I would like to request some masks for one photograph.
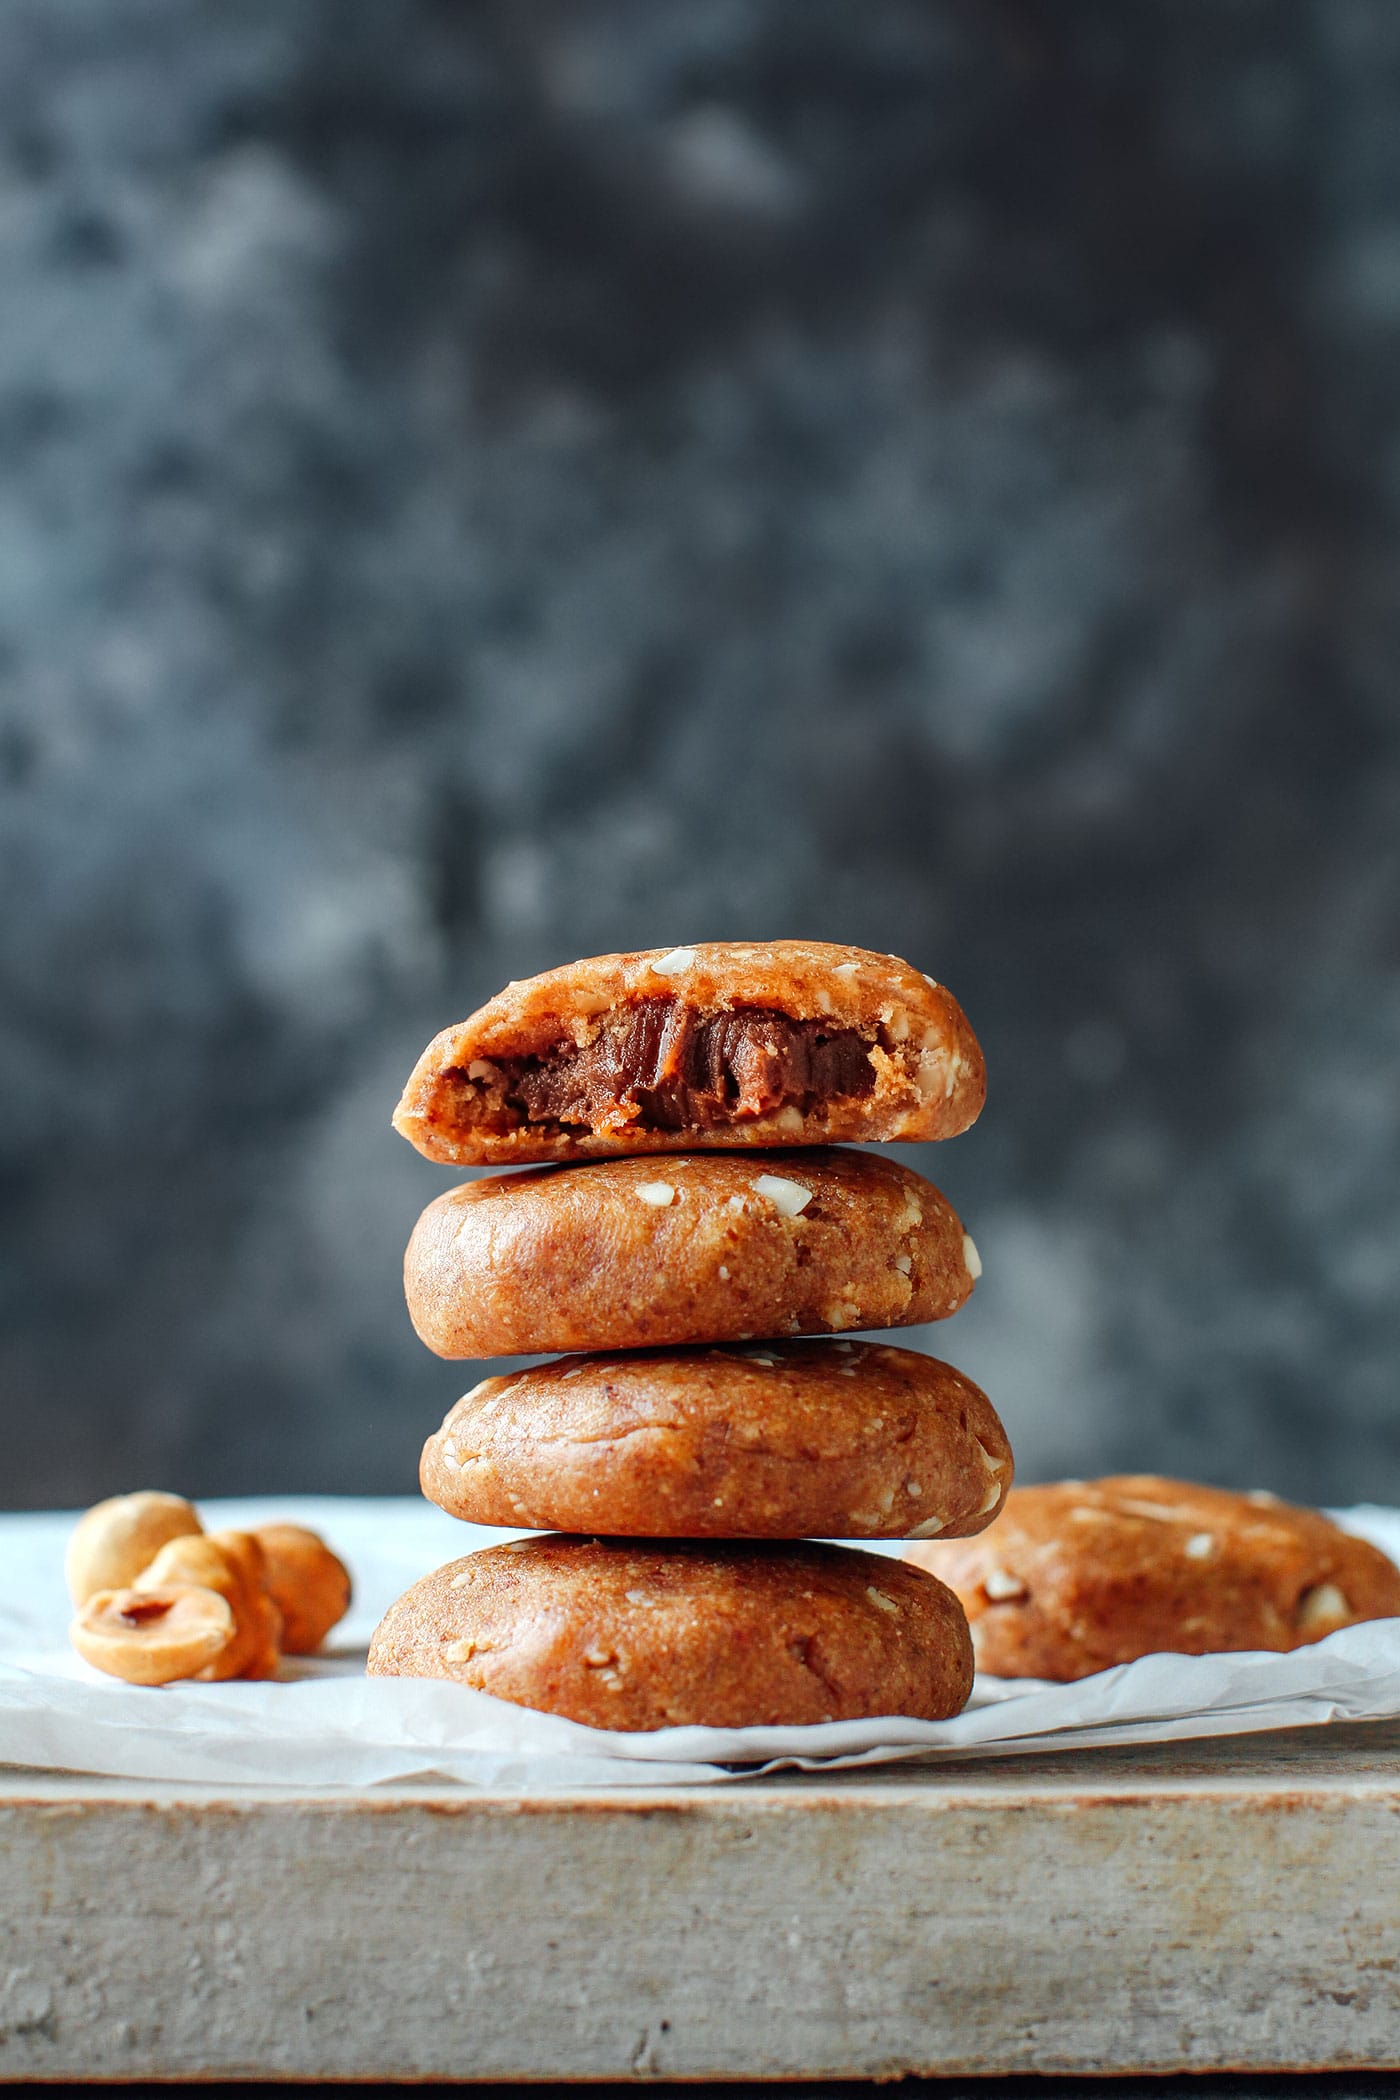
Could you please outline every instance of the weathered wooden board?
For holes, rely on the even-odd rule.
[[[659,1794],[645,1790],[535,1799],[419,1787],[355,1796],[193,1789],[27,1775],[0,1775],[0,2080],[78,2078],[687,2079],[1400,2065],[1400,1725],[1384,1723],[1126,1752],[769,1780]]]

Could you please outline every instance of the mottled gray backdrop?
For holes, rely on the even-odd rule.
[[[0,1505],[69,1503],[144,1482],[191,1490],[407,1490],[422,1437],[467,1380],[414,1342],[399,1301],[399,1254],[416,1211],[446,1180],[388,1131],[392,1101],[423,1040],[515,974],[622,945],[794,933],[893,948],[953,984],[986,1042],[993,1093],[977,1131],[921,1162],[965,1210],[987,1262],[975,1305],[930,1340],[988,1386],[1030,1475],[1142,1465],[1322,1497],[1400,1497],[1400,5],[1384,0],[322,0],[7,0],[0,12],[0,1408]]]

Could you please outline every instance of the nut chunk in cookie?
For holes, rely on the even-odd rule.
[[[956,1136],[976,1119],[985,1095],[985,1069],[977,1040],[952,994],[898,958],[829,944],[778,941],[767,943],[711,943],[590,959],[511,985],[469,1019],[442,1032],[423,1053],[399,1103],[394,1126],[430,1159],[459,1164],[514,1164],[633,1153],[876,1140],[922,1141]]]
[[[975,1542],[910,1547],[908,1557],[952,1586],[969,1615],[979,1668],[993,1675],[1071,1681],[1154,1652],[1291,1651],[1359,1621],[1400,1615],[1400,1569],[1370,1543],[1345,1532],[1319,1511],[1288,1504],[1264,1492],[1244,1494],[1144,1474],[1014,1488],[998,1520]]]
[[[420,1579],[390,1608],[370,1643],[368,1674],[443,1679],[595,1727],[633,1731],[694,1724],[724,1727],[803,1725],[886,1714],[941,1720],[961,1710],[972,1687],[972,1655],[965,1617],[950,1592],[938,1581],[890,1559],[830,1545],[774,1546],[541,1537],[475,1552]]]

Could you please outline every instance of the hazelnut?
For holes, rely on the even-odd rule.
[[[202,1527],[194,1507],[182,1497],[150,1490],[109,1498],[88,1510],[78,1523],[68,1543],[65,1565],[66,1580],[73,1602],[81,1607],[94,1593],[128,1588],[170,1539],[201,1533]]]
[[[235,1677],[262,1678],[275,1673],[280,1653],[281,1617],[269,1589],[266,1559],[258,1538],[247,1532],[226,1531],[170,1540],[133,1585],[138,1592],[193,1586],[211,1589],[226,1600],[235,1619],[236,1639],[207,1666],[196,1673],[202,1681],[221,1681]]]
[[[314,1531],[294,1524],[276,1524],[262,1527],[254,1534],[264,1550],[268,1586],[283,1619],[282,1648],[286,1654],[298,1655],[314,1653],[332,1627],[344,1616],[351,1599],[351,1581],[345,1566]]]
[[[152,1686],[212,1673],[238,1637],[234,1613],[227,1598],[203,1586],[163,1587],[142,1589],[126,1588],[100,1590],[86,1599],[70,1628],[71,1642],[81,1657],[95,1668],[132,1684]]]

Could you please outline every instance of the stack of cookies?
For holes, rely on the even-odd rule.
[[[949,1138],[974,1121],[986,1092],[981,1050],[949,992],[897,959],[856,949],[779,941],[599,957],[516,984],[430,1045],[408,1082],[395,1125],[427,1158],[462,1165],[530,1167],[456,1186],[426,1209],[408,1247],[405,1288],[417,1333],[444,1358],[570,1352],[537,1367],[483,1381],[458,1402],[422,1454],[423,1491],[446,1512],[476,1523],[555,1533],[476,1552],[422,1579],[389,1610],[370,1647],[371,1673],[444,1678],[599,1727],[797,1725],[889,1713],[943,1719],[966,1703],[973,1673],[967,1620],[951,1590],[921,1568],[816,1540],[965,1538],[992,1522],[1012,1481],[1011,1449],[989,1400],[950,1365],[903,1349],[830,1336],[944,1319],[964,1303],[980,1270],[975,1247],[945,1197],[899,1162],[840,1143]]]

